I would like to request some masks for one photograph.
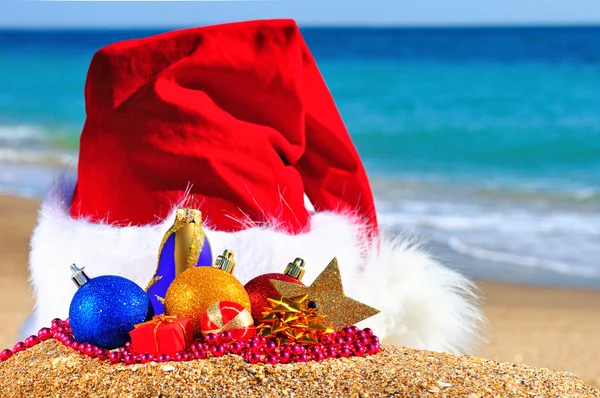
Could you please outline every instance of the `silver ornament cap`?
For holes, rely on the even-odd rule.
[[[72,280],[78,288],[81,287],[87,283],[91,278],[87,273],[85,270],[85,267],[79,268],[76,264],[72,264],[70,267],[72,274],[71,278]]]

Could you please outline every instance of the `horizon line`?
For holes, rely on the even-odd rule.
[[[600,21],[596,22],[579,22],[575,21],[569,22],[559,21],[536,22],[538,21],[526,22],[483,22],[425,23],[389,23],[383,22],[379,23],[375,22],[307,22],[303,23],[297,21],[299,28],[369,28],[378,29],[393,28],[416,29],[459,29],[463,28],[474,29],[499,28],[591,28],[600,27]],[[226,22],[207,22],[190,25],[180,25],[172,24],[166,25],[142,24],[133,26],[129,25],[32,25],[0,25],[0,30],[129,30],[147,30],[182,29],[228,23]],[[271,19],[292,19],[290,18],[268,18]]]

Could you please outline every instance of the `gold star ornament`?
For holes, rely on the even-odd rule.
[[[361,321],[379,313],[379,310],[352,299],[344,294],[342,282],[337,259],[335,257],[310,286],[305,286],[287,282],[272,279],[271,282],[280,294],[285,297],[295,297],[308,295],[308,299],[318,306],[318,314],[326,316],[321,322],[326,326],[335,330],[340,330],[347,326],[351,326]]]

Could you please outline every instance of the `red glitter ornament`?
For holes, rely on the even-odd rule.
[[[267,308],[271,308],[267,298],[278,298],[282,295],[276,289],[270,281],[273,279],[303,285],[301,280],[304,275],[304,266],[305,262],[300,258],[296,258],[293,263],[289,263],[283,274],[277,273],[271,273],[258,276],[249,281],[244,287],[250,299],[252,317],[257,325],[262,318],[262,312]]]

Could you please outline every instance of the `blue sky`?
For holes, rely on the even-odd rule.
[[[172,1],[154,2],[105,2],[77,1],[61,2],[22,0],[0,0],[0,26],[26,26],[30,27],[49,26],[59,27],[78,26],[145,26],[180,27],[201,25],[211,23],[266,18],[295,18],[300,24],[400,25],[426,25],[549,24],[600,24],[600,0],[343,0],[274,0],[262,1],[176,2]]]

